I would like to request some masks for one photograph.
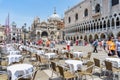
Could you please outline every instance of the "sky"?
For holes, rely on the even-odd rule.
[[[52,15],[54,11],[54,7],[56,7],[56,11],[58,15],[59,14],[60,17],[64,17],[64,12],[69,8],[67,7],[71,7],[77,4],[83,0],[0,0],[0,23],[1,25],[5,25],[5,21],[8,15],[9,12],[10,20],[10,24],[14,21],[17,25],[17,27],[22,27],[24,23],[27,23],[27,27],[30,27],[33,21],[36,16],[40,17],[40,21],[47,20],[48,17]]]

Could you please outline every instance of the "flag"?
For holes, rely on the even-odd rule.
[[[9,13],[5,21],[5,35],[9,35],[10,31],[9,20]]]

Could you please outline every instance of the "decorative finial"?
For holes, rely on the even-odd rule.
[[[54,14],[56,14],[56,7],[54,7]]]

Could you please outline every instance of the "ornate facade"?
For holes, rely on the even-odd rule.
[[[73,7],[69,9],[65,12],[65,39],[70,39],[75,41],[76,39],[80,39],[84,40],[89,41],[93,39],[107,39],[110,35],[115,37],[116,38],[119,33],[120,35],[120,1],[118,0],[84,0]]]
[[[0,41],[6,40],[5,39],[5,27],[1,25],[0,26]]]
[[[10,29],[10,37],[9,35],[11,42],[12,40],[19,41],[23,38],[21,38],[22,34],[23,33],[21,28],[17,28],[17,26],[15,22],[12,22],[12,25]]]
[[[31,36],[32,40],[39,40],[41,38],[45,40],[48,39],[46,38],[57,40],[55,39],[60,39],[61,37],[61,32],[60,31],[63,27],[64,29],[64,23],[62,19],[60,18],[58,14],[57,15],[55,10],[54,14],[53,14],[49,17],[47,21],[40,21],[40,18],[38,17],[35,18],[32,25],[31,30]]]

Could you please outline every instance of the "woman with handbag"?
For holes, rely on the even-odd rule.
[[[115,43],[114,42],[114,38],[113,37],[109,37],[109,40],[107,42],[107,46],[109,53],[108,51],[108,56],[112,56],[116,55],[115,49],[116,49]]]

